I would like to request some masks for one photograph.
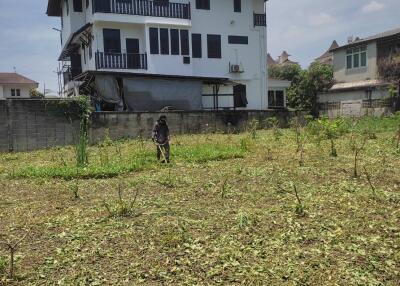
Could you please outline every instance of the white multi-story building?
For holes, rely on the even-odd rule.
[[[62,51],[58,60],[71,63],[63,77],[68,91],[73,87],[83,93],[89,93],[99,100],[98,107],[121,110],[155,111],[168,107],[179,110],[220,109],[226,108],[249,109],[268,109],[267,95],[266,30],[265,0],[176,0],[172,1],[162,0],[49,0],[47,15],[61,17]]]

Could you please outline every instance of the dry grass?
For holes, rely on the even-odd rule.
[[[6,281],[7,268],[2,266],[7,259],[7,250],[0,250],[0,284],[13,285],[400,285],[400,156],[393,143],[394,130],[384,127],[374,140],[370,140],[360,158],[360,178],[353,178],[353,157],[348,136],[337,141],[338,158],[331,157],[329,142],[322,142],[319,147],[308,138],[304,146],[304,167],[299,167],[294,132],[285,129],[279,142],[275,141],[271,131],[259,131],[253,141],[252,134],[230,135],[204,135],[175,137],[172,143],[174,163],[169,166],[158,166],[152,156],[155,149],[149,142],[127,141],[90,149],[90,161],[93,166],[121,166],[134,159],[138,151],[146,154],[144,167],[137,170],[125,170],[105,179],[94,179],[89,176],[70,176],[68,181],[53,175],[22,175],[28,166],[37,170],[57,168],[62,170],[74,164],[74,148],[63,148],[27,153],[0,155],[0,233],[11,239],[21,237],[28,231],[28,236],[17,251],[16,282]],[[103,202],[120,204],[118,187],[123,188],[123,206],[128,206],[134,216],[110,216]],[[304,213],[298,213],[299,203],[293,190],[295,185]],[[70,191],[79,185],[79,199]],[[362,170],[364,165],[369,172],[368,179]]]

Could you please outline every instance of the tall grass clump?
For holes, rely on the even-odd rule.
[[[80,127],[79,132],[78,143],[76,147],[76,161],[77,167],[84,167],[88,165],[89,161],[88,150],[88,146],[89,142],[88,137],[89,124],[90,116],[92,112],[92,108],[88,97],[83,96],[76,99],[76,103],[78,104],[79,109],[79,113]]]

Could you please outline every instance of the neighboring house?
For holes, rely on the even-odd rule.
[[[30,98],[30,90],[38,88],[38,83],[19,74],[15,73],[0,73],[0,99],[11,99],[26,98]]]
[[[170,0],[48,0],[47,15],[61,17],[62,33],[62,51],[58,60],[71,63],[64,71],[64,79],[66,90],[70,93],[75,90],[82,94],[90,94],[99,100],[97,106],[106,109],[142,111],[155,111],[167,108],[180,110],[217,109],[231,108],[246,109],[268,109],[267,95],[266,46],[266,17],[264,0]]]
[[[290,87],[291,83],[290,81],[277,79],[269,78],[268,83],[268,105],[270,109],[283,109],[287,107],[287,103],[286,90]]]
[[[339,46],[336,40],[334,40],[331,45],[329,49],[322,55],[314,60],[317,62],[323,64],[333,65],[333,54],[332,50],[339,48]]]
[[[382,75],[379,71],[379,63],[390,56],[394,52],[400,52],[400,29],[395,29],[363,39],[358,38],[354,41],[350,41],[345,45],[331,49],[333,60],[334,77],[336,84],[328,91],[319,95],[318,98],[321,113],[332,117],[337,116],[360,116],[374,108],[377,115],[385,112],[390,103],[386,100],[389,96],[389,83],[381,79]]]
[[[268,82],[268,105],[270,109],[283,109],[287,107],[287,103],[286,90],[290,87],[291,83],[290,81],[273,78],[269,77]],[[267,57],[267,61],[268,67],[278,66],[293,65],[298,65],[298,62],[293,61],[289,59],[290,55],[284,50],[281,55],[275,60],[268,52]]]

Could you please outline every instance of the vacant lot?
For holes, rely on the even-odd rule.
[[[294,130],[254,131],[243,134],[218,134],[174,137],[172,141],[173,164],[166,166],[157,164],[154,158],[155,148],[150,141],[138,140],[115,142],[109,140],[89,150],[89,167],[76,169],[74,148],[62,148],[28,153],[0,154],[0,241],[16,242],[24,238],[15,253],[15,277],[13,283],[9,279],[9,251],[5,245],[0,246],[0,284],[11,285],[391,285],[400,285],[400,153],[394,139],[398,123],[393,119],[365,119],[357,129],[357,136],[348,132],[337,140],[337,157],[330,156],[331,144],[300,129],[299,146]],[[359,145],[357,165],[358,177],[354,177],[354,155]],[[363,126],[368,126],[368,140],[364,146]]]

